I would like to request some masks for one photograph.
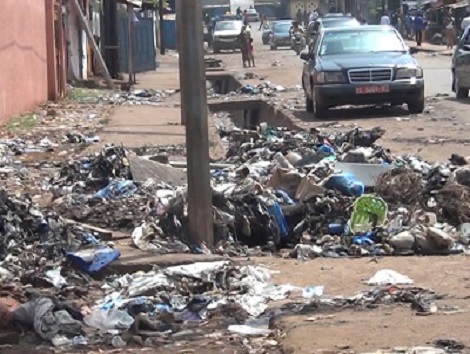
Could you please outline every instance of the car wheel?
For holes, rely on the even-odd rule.
[[[213,53],[216,54],[220,53],[220,49],[214,46],[213,49]]]
[[[306,110],[308,113],[312,113],[314,110],[314,104],[312,99],[305,93],[306,99]]]
[[[328,108],[321,103],[316,96],[313,90],[313,95],[312,93],[313,98],[312,102],[313,106],[313,112],[314,116],[316,119],[320,119],[324,118],[327,112]]]
[[[424,93],[422,93],[420,97],[407,103],[409,112],[411,114],[419,114],[423,112],[424,110],[425,104]]]
[[[454,89],[456,93],[456,98],[459,99],[463,99],[468,98],[469,93],[469,89],[460,87],[459,82],[457,77],[455,77],[454,80]]]

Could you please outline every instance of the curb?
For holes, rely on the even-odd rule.
[[[409,47],[419,52],[428,53],[432,53],[438,55],[447,56],[451,56],[453,55],[452,52],[448,52],[447,50],[442,50],[428,49],[420,47],[412,46],[414,47]]]

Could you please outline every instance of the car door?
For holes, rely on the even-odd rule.
[[[470,88],[470,28],[467,28],[464,33],[455,51],[453,59],[453,65],[455,70],[455,74],[458,80],[460,87]]]

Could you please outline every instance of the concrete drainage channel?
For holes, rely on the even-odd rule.
[[[248,129],[255,129],[260,123],[265,122],[269,125],[276,127],[281,126],[289,129],[293,129],[301,127],[295,123],[297,119],[288,110],[278,109],[268,101],[263,99],[258,96],[251,97],[229,96],[229,99],[221,98],[208,98],[208,108],[211,113],[224,112],[229,113],[234,125],[239,128]],[[226,95],[237,90],[243,86],[231,73],[223,71],[223,70],[216,72],[206,72],[206,79],[210,88],[212,88],[214,93],[220,95]]]

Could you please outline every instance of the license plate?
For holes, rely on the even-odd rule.
[[[390,89],[389,85],[367,85],[369,86],[364,86],[356,87],[356,94],[370,94],[379,93],[377,94],[383,93],[387,93],[391,90]]]

